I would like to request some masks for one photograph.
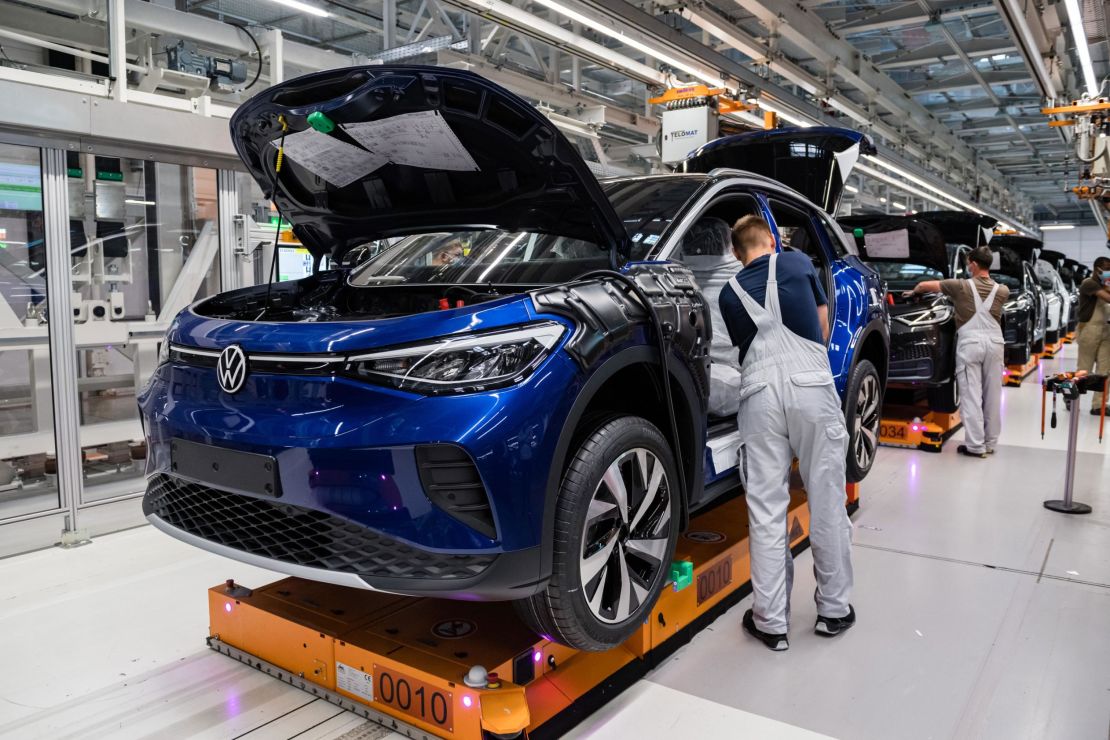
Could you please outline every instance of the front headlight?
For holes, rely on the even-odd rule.
[[[954,313],[951,305],[938,305],[926,309],[895,316],[894,320],[911,327],[917,327],[930,326],[946,322],[952,319]]]
[[[169,339],[169,333],[167,332],[164,336],[160,344],[157,363],[159,366],[168,362],[170,358],[170,349],[171,345]]]
[[[543,360],[564,333],[564,326],[554,322],[542,322],[513,329],[450,337],[416,345],[366,353],[349,357],[343,373],[350,377],[389,385],[398,389],[429,393],[469,392],[504,386],[520,381]]]

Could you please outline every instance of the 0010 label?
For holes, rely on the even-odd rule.
[[[338,661],[336,670],[337,688],[370,702],[374,701],[372,675]]]
[[[716,564],[702,572],[697,579],[697,604],[698,607],[732,583],[732,557],[726,557]]]
[[[440,691],[435,686],[390,668],[374,665],[372,669],[377,679],[376,693],[378,702],[399,710],[412,717],[445,729],[449,732],[453,731],[453,695],[449,692]]]

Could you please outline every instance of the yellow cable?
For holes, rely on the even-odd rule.
[[[282,167],[284,150],[283,145],[278,147],[278,151],[275,164],[275,173],[279,173]],[[279,122],[282,127],[282,141],[284,140],[284,136],[288,129],[288,125],[285,119],[284,115],[279,115]]]

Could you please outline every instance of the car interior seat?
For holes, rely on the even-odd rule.
[[[690,269],[708,305],[712,326],[709,413],[710,417],[727,417],[738,412],[740,369],[737,350],[732,344],[719,307],[719,298],[723,288],[743,266],[733,254],[731,243],[731,229],[723,219],[706,216],[695,223],[683,238],[678,257],[680,261]]]

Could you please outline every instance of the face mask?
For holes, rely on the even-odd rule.
[[[1110,271],[1105,271],[1101,273],[1101,278],[1104,280],[1110,280]]]

